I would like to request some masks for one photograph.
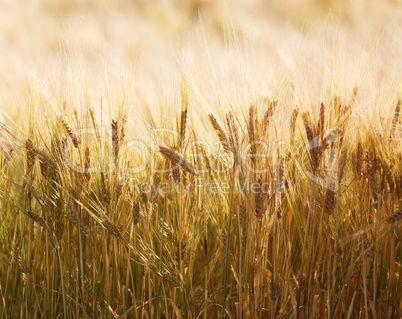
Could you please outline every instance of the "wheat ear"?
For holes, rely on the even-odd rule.
[[[217,134],[223,148],[226,153],[229,153],[230,151],[230,144],[227,137],[225,133],[221,127],[218,123],[215,117],[211,114],[209,114],[210,121],[213,127]]]
[[[192,174],[195,174],[195,170],[191,163],[187,160],[180,154],[176,151],[164,146],[160,146],[159,148],[159,152],[162,153],[163,156],[174,164],[179,166],[186,171]]]
[[[64,117],[60,115],[59,118],[63,125],[70,137],[72,141],[75,148],[78,148],[81,141],[80,137],[77,137],[77,136],[72,129],[68,123],[64,118]]]

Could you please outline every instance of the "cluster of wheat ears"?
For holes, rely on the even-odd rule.
[[[204,128],[214,134],[202,136],[188,120],[191,113],[185,98],[180,114],[169,129],[177,133],[174,138],[162,135],[155,145],[149,143],[150,156],[145,158],[128,146],[131,142],[125,113],[121,108],[110,124],[110,134],[102,133],[94,111],[90,106],[79,115],[76,111],[55,115],[46,128],[35,128],[29,136],[1,123],[0,236],[0,318],[173,318],[205,318],[225,316],[232,318],[393,318],[402,317],[402,251],[401,247],[402,153],[399,138],[401,100],[395,98],[390,119],[380,118],[380,129],[357,132],[347,129],[358,93],[356,88],[345,102],[336,97],[320,104],[316,118],[311,108],[293,105],[286,123],[273,121],[277,110],[286,106],[275,100],[258,101],[250,105],[247,113],[205,114]],[[288,140],[272,144],[278,124],[289,128]],[[81,129],[90,127],[94,134],[87,138]],[[145,162],[143,170],[133,171],[139,161]]]

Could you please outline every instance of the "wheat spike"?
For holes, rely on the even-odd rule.
[[[90,107],[89,110],[89,112],[91,120],[93,127],[95,130],[95,134],[97,139],[98,139],[99,141],[100,137],[98,126],[96,122],[95,116],[93,108]]]
[[[179,254],[180,256],[180,260],[184,259],[185,254],[186,250],[186,246],[187,246],[185,242],[181,241],[180,248],[178,245],[176,252],[175,260],[178,261],[179,261]],[[180,252],[181,250],[181,254]]]
[[[220,232],[220,239],[223,247],[225,247],[227,242],[227,233],[226,229],[222,229]]]
[[[294,143],[295,137],[294,138],[296,126],[296,122],[299,112],[299,110],[297,106],[293,109],[293,111],[291,116],[290,127],[291,145],[295,144]]]
[[[25,188],[28,179],[28,182],[31,182],[32,178],[32,170],[35,163],[35,156],[32,150],[33,150],[33,143],[31,139],[29,139],[31,138],[27,139],[25,143],[26,149],[26,165],[27,163],[26,170],[26,174],[27,180],[24,180],[23,183],[22,187]]]
[[[314,140],[316,133],[316,127],[312,121],[311,118],[310,114],[307,112],[303,112],[302,117],[303,117],[303,121],[305,126],[306,134],[309,146],[309,152],[313,169],[316,169],[317,165],[318,165],[320,153],[319,152],[318,146]]]
[[[256,137],[254,125],[255,123],[254,119],[255,115],[254,114],[255,110],[254,109],[254,105],[250,105],[249,112],[249,119],[247,128],[248,130],[249,139],[250,147],[250,151],[251,161],[255,164],[256,159],[254,155],[257,153]]]
[[[346,146],[342,148],[341,155],[339,163],[339,164],[338,183],[340,184],[342,180],[344,173],[344,168],[346,164],[348,148]]]
[[[121,123],[120,134],[120,138],[119,139],[121,145],[124,141],[125,137],[125,129],[127,121],[127,117],[126,114],[123,114],[121,117]]]
[[[394,136],[395,131],[398,124],[399,117],[401,104],[401,99],[398,99],[395,109],[394,115],[393,119],[392,124],[390,135],[390,138],[393,138]]]
[[[208,171],[211,175],[212,173],[212,171],[210,162],[205,150],[205,149],[201,144],[200,146],[200,150],[202,154],[202,158],[204,159],[205,167]]]
[[[69,164],[71,162],[71,158],[70,153],[68,149],[68,147],[67,138],[63,138],[61,142],[61,152],[62,160],[67,164]]]
[[[80,137],[77,137],[77,136],[72,129],[68,123],[64,118],[64,117],[60,115],[59,118],[63,125],[70,137],[72,141],[75,148],[78,148],[81,141]]]
[[[194,168],[189,161],[185,159],[182,155],[175,151],[169,148],[164,146],[159,146],[159,151],[166,159],[170,160],[173,164],[178,165],[184,169],[186,171],[192,174],[195,174],[195,170]]]
[[[284,157],[282,156],[278,166],[277,176],[276,181],[277,185],[276,186],[277,191],[279,191],[282,189],[284,181]]]
[[[323,102],[321,102],[320,109],[319,117],[318,128],[318,133],[321,137],[322,140],[323,138],[324,131],[325,119],[325,110],[326,110],[325,106]]]
[[[119,200],[123,193],[123,189],[124,185],[123,180],[120,180],[115,187],[113,193],[113,201],[117,204]]]
[[[84,167],[85,171],[84,175],[88,183],[91,178],[91,174],[88,171],[89,168],[91,164],[90,155],[90,151],[88,146],[87,145],[85,152]]]
[[[43,151],[35,148],[32,148],[31,153],[36,156],[39,160],[46,168],[50,168],[54,170],[58,169],[57,168],[57,165],[55,161],[48,155]]]
[[[365,252],[366,250],[366,255],[370,260],[374,261],[375,253],[368,238],[366,234],[364,232],[363,237],[363,245]]]
[[[311,118],[309,112],[305,111],[302,113],[302,117],[303,121],[306,131],[308,141],[312,140],[314,136],[314,130],[312,126]]]
[[[180,170],[177,166],[173,166],[173,164],[171,167],[172,177],[174,181],[177,184],[175,185],[179,185],[181,180],[181,174]]]
[[[325,212],[329,215],[331,215],[333,213],[335,198],[335,193],[333,190],[329,189],[327,191],[325,202]],[[331,186],[333,186],[332,184]]]
[[[173,287],[179,288],[181,284],[180,279],[172,275],[167,272],[166,272],[162,274],[162,277]]]
[[[30,211],[27,211],[26,213],[32,220],[45,229],[49,228],[46,222],[43,218],[36,214]]]
[[[230,144],[227,137],[225,133],[218,123],[215,117],[211,114],[209,114],[210,121],[213,127],[217,134],[222,146],[224,151],[227,153],[231,152],[230,151]]]
[[[322,140],[322,146],[325,147],[330,144],[335,143],[338,137],[341,133],[341,130],[337,127],[335,127],[329,130],[328,131],[325,136]]]
[[[313,124],[309,113],[307,112],[303,112],[302,115],[303,120],[306,132],[306,134],[308,142],[311,146],[312,149],[310,151],[314,150],[314,148],[312,148],[315,145],[312,145],[314,137],[315,137],[315,128],[314,124]]]
[[[133,223],[134,227],[139,221],[140,213],[140,208],[139,203],[135,201],[133,204],[132,215],[133,219]]]
[[[18,266],[22,272],[26,275],[30,275],[30,272],[28,268],[25,263],[24,263],[22,259],[18,258]]]
[[[33,143],[31,139],[27,139],[25,144],[26,146],[26,152],[27,150],[26,158],[27,166],[26,171],[27,175],[31,173],[32,168],[35,162],[35,157],[32,151],[33,149]]]
[[[362,164],[363,158],[363,152],[362,147],[360,141],[357,146],[356,159],[356,164],[355,168],[356,170],[356,174],[357,178],[360,178],[362,175],[363,177],[363,168]]]
[[[388,223],[392,223],[391,224],[396,222],[401,219],[402,219],[402,209],[399,210],[387,218],[386,219],[385,221]]]
[[[262,122],[262,133],[263,137],[265,135],[268,128],[270,119],[273,115],[279,101],[275,100],[271,102],[267,110],[264,115]]]
[[[147,206],[148,202],[148,200],[146,188],[144,184],[142,182],[140,185],[140,198],[142,203],[146,206]]]
[[[234,120],[233,115],[231,111],[229,111],[226,115],[227,124],[229,131],[230,134],[229,135],[230,144],[232,145],[234,155],[235,154],[237,154],[239,148],[239,144],[238,135]]]
[[[116,163],[117,161],[117,160],[119,152],[119,144],[120,140],[119,139],[118,122],[113,119],[112,119],[111,123],[112,135],[112,150],[114,157]]]
[[[374,158],[373,152],[370,147],[370,149],[366,151],[367,169],[369,180],[373,195],[374,199],[377,199],[380,193],[380,186],[379,175]]]
[[[120,232],[116,226],[105,216],[101,216],[100,219],[100,220],[102,224],[112,235],[118,239],[123,239],[123,238]]]
[[[186,130],[187,121],[187,117],[188,109],[186,108],[185,110],[181,112],[180,132],[180,146],[182,146],[184,142],[185,138]]]
[[[385,173],[387,180],[389,188],[390,193],[391,193],[395,190],[395,186],[394,177],[391,168],[385,163],[383,163],[383,169]]]
[[[67,208],[66,209],[64,212],[65,215],[71,222],[81,233],[90,238],[90,232],[88,227],[80,218],[76,213],[71,210]]]

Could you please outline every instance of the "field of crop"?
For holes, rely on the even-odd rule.
[[[0,318],[402,318],[402,5],[401,1],[230,0],[122,0],[0,1]]]

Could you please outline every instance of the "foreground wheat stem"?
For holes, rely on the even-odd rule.
[[[239,233],[238,234],[239,238],[238,242],[239,246],[239,268],[238,266],[239,272],[239,282],[238,286],[239,300],[239,309],[238,313],[239,319],[242,319],[243,313],[243,299],[242,292],[243,288],[242,275],[243,277],[242,268],[242,245],[243,241],[242,234],[242,225],[241,220],[239,203],[237,203],[236,208],[237,212],[238,225],[238,229]]]
[[[231,176],[232,178],[231,182],[231,186],[229,198],[229,209],[227,223],[227,231],[226,248],[225,259],[224,276],[223,297],[223,302],[222,317],[226,317],[226,307],[227,285],[228,275],[229,261],[230,239],[231,226],[232,204],[234,188],[234,166],[233,169]]]

